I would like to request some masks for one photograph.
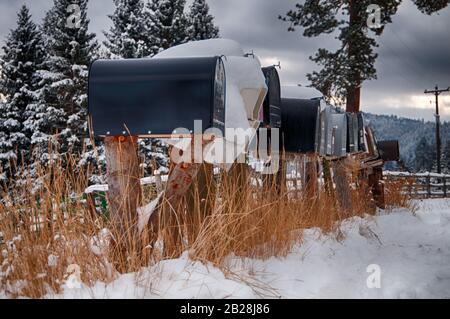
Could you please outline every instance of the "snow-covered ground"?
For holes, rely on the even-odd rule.
[[[223,272],[212,266],[190,261],[186,253],[180,259],[164,261],[144,271],[138,276],[134,274],[123,275],[111,284],[107,285],[99,283],[92,288],[66,288],[63,294],[58,296],[48,296],[48,298],[259,298],[418,298],[450,298],[450,199],[419,201],[415,202],[418,209],[415,214],[404,209],[395,210],[391,213],[381,212],[375,217],[362,218],[354,218],[345,222],[343,228],[345,239],[339,243],[314,229],[306,231],[303,243],[285,258],[273,258],[265,261],[257,260],[241,260],[231,256],[229,262],[233,274],[225,276]]]

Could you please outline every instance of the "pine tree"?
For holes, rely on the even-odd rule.
[[[189,40],[202,40],[214,38],[219,38],[219,29],[214,24],[214,18],[209,12],[209,7],[205,0],[194,0],[190,8],[190,11],[188,17],[189,25],[188,30]]]
[[[184,13],[185,4],[185,0],[150,0],[147,5],[149,13],[149,25],[148,29],[154,36],[154,40],[153,49],[159,46],[159,50],[164,50],[173,46],[187,42],[189,39],[187,31],[188,23],[187,17]]]
[[[111,54],[111,58],[139,58],[146,57],[155,53],[154,49],[158,50],[158,42],[153,33],[149,29],[149,13],[145,10],[145,6],[142,0],[114,0],[115,8],[114,14],[109,16],[113,23],[109,32],[104,32],[107,39],[104,44]],[[156,43],[156,48],[154,47]]]
[[[450,139],[449,139],[446,144],[443,151],[442,164],[442,168],[445,174],[450,174]]]
[[[88,0],[54,0],[53,8],[46,15],[42,28],[45,33],[44,42],[48,52],[39,74],[41,87],[38,92],[39,101],[29,107],[30,119],[26,124],[29,129],[34,130],[32,142],[36,145],[40,145],[45,151],[46,143],[56,134],[59,143],[58,148],[60,152],[80,152],[83,140],[87,135],[87,92],[88,66],[95,57],[98,47],[94,34],[88,32],[89,20],[87,16],[87,10]],[[76,12],[67,9],[76,5]],[[43,152],[44,159],[49,155]]]
[[[323,34],[330,34],[339,31],[337,38],[341,43],[339,48],[334,52],[321,48],[311,60],[322,66],[321,70],[307,75],[308,79],[314,87],[321,91],[329,98],[334,97],[337,103],[341,104],[346,100],[348,111],[354,111],[358,108],[360,97],[360,87],[364,81],[376,78],[375,63],[377,56],[374,50],[378,45],[376,38],[382,34],[385,26],[390,23],[402,0],[306,0],[303,4],[297,4],[295,9],[289,11],[284,17],[280,16],[279,18],[290,23],[289,31],[294,31],[299,26],[303,28],[303,35],[307,37],[316,37]],[[430,14],[438,11],[448,6],[449,0],[412,0],[423,13]],[[371,4],[379,5],[380,21],[373,21],[369,8]],[[369,26],[369,21],[374,23]]]
[[[3,55],[1,65],[2,75],[0,79],[0,91],[9,97],[7,100],[0,104],[0,158],[4,172],[12,169],[10,160],[17,160],[20,162],[27,159],[29,151],[29,145],[30,141],[24,133],[23,124],[26,118],[26,109],[29,104],[33,102],[35,98],[34,91],[37,87],[37,83],[34,76],[38,66],[42,61],[43,55],[42,46],[42,37],[36,25],[32,20],[28,9],[24,4],[18,14],[17,27],[11,31],[3,48]]]
[[[422,171],[431,172],[436,161],[436,157],[435,146],[429,143],[425,137],[422,137],[416,147],[415,154],[415,167],[416,171]]]

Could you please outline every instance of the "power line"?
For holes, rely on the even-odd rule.
[[[399,41],[409,52],[416,62],[421,65],[425,70],[427,67],[423,62],[423,61],[406,43],[398,34],[393,27],[390,29],[394,35]],[[426,73],[426,77],[430,77],[430,74]],[[421,70],[416,69],[416,71],[420,71]],[[427,79],[431,80],[430,78]],[[421,73],[423,72],[418,72]]]

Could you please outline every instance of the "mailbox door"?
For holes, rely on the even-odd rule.
[[[335,130],[334,143],[334,150],[333,155],[338,156],[345,156],[347,152],[347,118],[346,114],[333,114],[333,126]]]
[[[357,114],[351,113],[347,113],[347,123],[348,127],[347,136],[347,150],[349,153],[353,153],[358,152],[359,148],[358,137],[359,136],[358,131],[358,118]]]
[[[364,118],[362,113],[358,113],[357,115],[358,121],[358,147],[359,151],[366,152],[368,151],[366,143],[365,125]]]
[[[279,76],[277,71],[275,67],[268,67],[262,69],[264,75],[266,79],[266,83],[268,87],[268,92],[264,101],[263,106],[263,112],[262,121],[264,126],[268,126],[274,128],[281,128],[281,89]]]
[[[317,151],[317,131],[319,128],[317,124],[320,112],[320,100],[282,99],[281,107],[282,115],[282,129],[285,151],[293,153],[311,153]]]

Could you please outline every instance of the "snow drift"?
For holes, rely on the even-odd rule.
[[[128,274],[119,276],[113,283],[107,284],[99,282],[91,288],[84,286],[78,289],[66,289],[61,295],[48,295],[47,298],[263,298],[450,298],[450,269],[448,265],[450,258],[450,199],[416,201],[417,210],[415,214],[405,209],[397,209],[388,215],[382,210],[376,217],[352,218],[344,223],[342,230],[345,239],[339,242],[315,229],[307,230],[302,244],[297,246],[286,258],[271,258],[267,260],[245,259],[230,256],[228,262],[232,275],[225,275],[222,271],[210,264],[204,264],[190,260],[187,252],[179,259],[163,261],[139,274]],[[374,270],[380,270],[380,284],[379,288],[367,284]]]

